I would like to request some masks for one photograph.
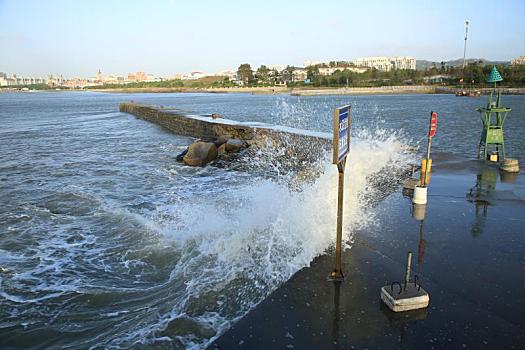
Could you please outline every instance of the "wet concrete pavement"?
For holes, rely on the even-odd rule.
[[[515,177],[502,176],[496,167],[483,162],[438,156],[432,177],[424,221],[414,219],[410,199],[402,195],[401,189],[374,208],[378,224],[355,233],[355,241],[351,250],[344,251],[343,266],[346,280],[338,285],[325,280],[333,267],[334,255],[327,255],[317,258],[310,267],[300,271],[212,344],[209,348],[230,349],[408,349],[525,349],[525,181],[522,175]],[[412,274],[418,274],[423,286],[430,294],[430,306],[426,309],[394,314],[380,302],[380,288],[394,281],[402,282],[407,251],[413,251]]]

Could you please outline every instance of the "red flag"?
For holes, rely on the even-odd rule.
[[[437,114],[436,112],[432,112],[431,115],[430,127],[429,132],[429,137],[434,137],[436,133],[437,127]]]

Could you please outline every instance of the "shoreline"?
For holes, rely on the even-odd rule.
[[[107,93],[220,93],[240,93],[263,94],[285,94],[290,93],[291,89],[286,87],[249,87],[243,88],[241,87],[229,88],[166,88],[146,87],[148,88],[133,88],[97,89],[75,90],[73,91],[109,92]]]
[[[171,88],[152,87],[140,88],[122,88],[100,89],[85,89],[57,90],[53,89],[24,91],[7,89],[0,89],[0,93],[29,92],[90,92],[113,93],[210,93],[226,94],[231,93],[258,94],[289,94],[293,96],[312,96],[335,95],[401,95],[424,94],[454,94],[465,89],[449,86],[415,85],[406,85],[402,86],[360,87],[348,87],[332,88],[328,87],[308,88],[303,87],[299,88],[291,88],[279,86],[271,87],[243,87],[221,88],[187,88],[183,87]],[[525,87],[521,88],[510,88],[502,87],[497,89],[504,95],[525,95]],[[493,88],[476,88],[475,91],[479,91],[481,95],[489,95]]]
[[[289,94],[293,96],[307,96],[330,95],[366,95],[389,94],[431,94],[436,93],[436,88],[432,86],[416,85],[418,86],[393,86],[371,87],[352,87],[332,88],[328,87],[310,88],[267,87],[246,87],[224,88],[134,88],[128,89],[124,88],[120,89],[91,89],[82,91],[104,92],[113,93],[211,93],[236,93],[259,94]]]

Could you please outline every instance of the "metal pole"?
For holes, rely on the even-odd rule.
[[[411,262],[412,256],[412,252],[409,251],[407,257],[407,265],[404,284],[404,289],[406,290],[407,287],[410,280]]]
[[[342,272],[342,230],[343,208],[344,181],[344,170],[346,161],[345,157],[338,165],[338,200],[337,223],[336,250],[336,257],[335,268],[331,275],[331,279],[338,281],[343,280],[344,276]]]
[[[463,66],[463,70],[465,69],[466,63],[466,50],[467,46],[468,30],[469,21],[467,19],[465,22],[465,31],[464,48]]]
[[[430,156],[430,152],[432,139],[430,136],[428,139],[427,150],[427,154],[425,168],[425,172],[423,181],[423,185],[426,186],[427,186],[427,179],[429,168]]]
[[[430,133],[432,126],[432,118],[433,112],[430,113],[429,128],[428,134],[427,149],[427,154],[425,168],[425,173],[423,179],[423,186],[427,186],[427,179],[429,167],[430,155],[431,146],[432,140],[432,136],[431,138]]]

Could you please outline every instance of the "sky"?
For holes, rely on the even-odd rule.
[[[393,0],[301,1],[287,0],[149,0],[0,0],[0,72],[25,76],[46,76],[50,74],[62,74],[66,77],[93,77],[100,68],[104,74],[124,75],[129,72],[142,71],[164,77],[192,71],[214,72],[229,69],[236,69],[242,63],[249,63],[254,68],[264,64],[302,65],[307,60],[321,61],[346,60],[369,56],[413,56],[419,59],[438,61],[460,58],[463,54],[465,19],[470,21],[467,57],[484,58],[492,60],[509,60],[525,54],[525,0],[441,0],[437,1]]]

